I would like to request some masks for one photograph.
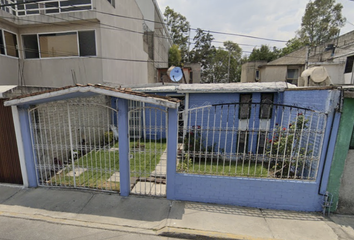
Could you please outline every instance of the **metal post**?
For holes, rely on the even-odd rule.
[[[120,192],[121,196],[129,196],[130,190],[130,178],[129,155],[129,140],[128,133],[129,135],[128,122],[128,100],[122,99],[118,99],[118,119],[119,151],[120,173]]]
[[[173,200],[175,198],[174,194],[175,180],[174,180],[176,172],[177,147],[178,131],[177,132],[178,124],[178,111],[177,107],[176,109],[169,108],[168,111],[168,129],[167,150],[167,199]]]

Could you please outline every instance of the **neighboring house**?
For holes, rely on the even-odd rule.
[[[340,36],[332,41],[314,48],[310,48],[304,47],[287,55],[270,62],[250,62],[243,64],[242,69],[241,82],[287,82],[301,86],[305,85],[300,75],[306,68],[307,63],[309,68],[316,66],[321,66],[325,67],[331,79],[332,83],[337,85],[352,84],[354,80],[353,69],[354,49],[353,51],[354,41],[354,31],[353,31]],[[309,54],[308,61],[307,60],[307,53]]]
[[[24,184],[31,187],[50,187],[93,188],[102,191],[119,191],[124,197],[130,194],[159,195],[155,186],[164,187],[167,199],[228,204],[252,207],[307,211],[327,210],[326,191],[335,139],[336,131],[339,125],[337,107],[340,100],[340,91],[334,87],[312,88],[297,88],[285,83],[270,83],[198,84],[184,84],[138,89],[149,94],[136,92],[126,88],[117,88],[95,85],[68,87],[27,95],[6,101],[5,105],[13,108],[17,136],[23,136],[18,141]],[[158,163],[160,169],[166,169],[164,177],[156,182],[156,161],[152,157],[165,152],[168,160],[163,164]],[[119,138],[106,139],[113,124],[118,128]],[[112,100],[99,105],[89,101],[92,96]],[[177,111],[180,101],[164,96],[184,97],[185,109]],[[141,107],[130,111],[128,101],[136,101]],[[81,158],[74,161],[76,152]],[[131,130],[140,135],[131,136]],[[58,121],[58,128],[52,121]],[[176,126],[182,124],[179,132]],[[150,95],[154,92],[161,96]],[[61,108],[56,104],[61,101]],[[71,114],[62,114],[66,111]]]
[[[171,44],[168,33],[164,27],[161,14],[155,1],[151,0],[145,2],[145,6],[137,3],[142,1],[128,0],[117,1],[113,0],[50,1],[34,3],[23,3],[23,1],[12,1],[6,0],[1,2],[0,17],[0,70],[2,74],[0,81],[0,85],[9,85],[58,87],[76,84],[97,83],[110,85],[133,84],[147,84],[155,79],[157,72],[156,68],[167,67],[168,57],[168,50]],[[145,22],[144,17],[149,13],[155,16],[152,20],[157,22]],[[146,4],[153,7],[145,9]]]

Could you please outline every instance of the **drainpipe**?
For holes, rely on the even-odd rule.
[[[324,173],[326,168],[327,159],[329,156],[331,140],[333,141],[332,139],[332,135],[333,131],[337,132],[338,131],[338,127],[337,129],[334,129],[334,123],[336,120],[337,113],[341,112],[340,111],[340,110],[339,106],[335,108],[333,114],[333,118],[331,122],[330,132],[329,133],[328,142],[325,154],[323,166],[321,173],[320,182],[318,190],[318,195],[322,196],[324,197],[324,201],[322,206],[323,210],[322,211],[324,216],[326,213],[330,214],[330,209],[332,205],[333,201],[333,195],[327,191],[324,193],[321,192],[322,185]],[[342,97],[342,92],[341,95],[340,97]]]

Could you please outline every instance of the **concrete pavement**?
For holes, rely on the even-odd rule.
[[[16,187],[0,186],[0,217],[8,217],[26,220],[35,220],[53,224],[99,229],[137,234],[145,234],[151,236],[175,236],[192,238],[196,236],[206,236],[215,238],[259,240],[271,239],[284,240],[345,240],[354,239],[354,216],[333,215],[329,218],[323,218],[320,213],[305,213],[269,210],[210,204],[174,201],[161,198],[153,198],[134,196],[122,197],[117,194],[102,193],[98,192],[51,188],[24,189]]]

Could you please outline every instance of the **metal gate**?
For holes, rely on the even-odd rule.
[[[179,147],[179,151],[177,171],[192,174],[231,176],[276,179],[293,179],[314,181],[317,177],[327,121],[327,114],[309,109],[265,102],[254,103],[245,100],[245,103],[218,104],[199,107],[187,110],[180,113],[185,120],[182,134],[183,140]]]
[[[118,119],[118,111],[105,104],[105,98],[80,98],[64,102],[43,104],[30,108],[28,112],[30,121],[31,133],[37,178],[39,186],[55,186],[75,188],[86,188],[103,190],[108,191],[119,191],[120,187],[119,166],[118,131],[117,127]]]
[[[129,153],[130,159],[131,193],[133,194],[157,196],[166,196],[166,190],[167,152],[167,111],[161,108],[150,106],[143,107],[138,107],[129,111],[129,136],[130,142]],[[137,116],[140,116],[140,120],[136,121]]]

